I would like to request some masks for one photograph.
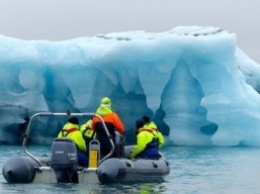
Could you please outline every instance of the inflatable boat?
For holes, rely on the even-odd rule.
[[[169,164],[160,152],[158,159],[130,159],[130,153],[133,146],[124,146],[124,156],[113,158],[111,157],[117,145],[116,146],[110,137],[111,152],[107,155],[100,159],[100,142],[96,140],[92,140],[89,145],[89,164],[88,168],[84,168],[78,165],[77,158],[77,150],[73,141],[67,138],[57,138],[53,140],[50,157],[38,157],[29,152],[27,148],[27,141],[28,141],[32,123],[36,117],[53,116],[51,117],[61,116],[65,117],[72,116],[82,117],[83,116],[88,117],[97,116],[102,122],[106,135],[110,136],[105,124],[101,117],[93,113],[55,113],[48,112],[44,113],[37,113],[32,116],[28,124],[27,130],[26,130],[22,146],[26,156],[20,156],[11,158],[5,162],[2,168],[2,173],[7,183],[126,183],[149,182],[161,182],[170,172]],[[117,133],[116,144],[120,142],[121,138]]]

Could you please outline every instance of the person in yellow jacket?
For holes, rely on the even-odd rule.
[[[141,158],[158,159],[159,157],[159,144],[158,140],[157,135],[153,129],[149,129],[144,127],[145,123],[146,122],[142,119],[138,119],[136,122],[136,131],[137,143],[133,148],[131,151],[130,158],[132,159],[137,158]]]
[[[59,132],[58,137],[59,138],[65,137],[70,139],[73,140],[77,148],[77,153],[79,165],[86,167],[88,166],[88,158],[86,154],[87,152],[85,141],[79,129],[79,120],[75,117],[71,117],[73,118],[68,119],[67,123],[63,126],[63,129]]]
[[[92,119],[89,119],[87,122],[82,125],[81,124],[80,131],[82,134],[86,144],[87,150],[88,148],[89,142],[93,139],[97,138],[96,137],[96,134],[93,128],[92,127]]]
[[[82,125],[81,124],[80,131],[85,141],[87,151],[87,155],[89,155],[89,145],[90,141],[96,138],[96,134],[92,126],[92,119],[88,119],[90,120],[86,120],[88,121]]]
[[[144,128],[151,129],[152,129],[156,132],[159,143],[159,148],[160,148],[164,145],[165,141],[163,136],[161,132],[158,129],[156,124],[152,121],[151,121],[150,117],[146,116],[143,116],[142,119],[144,120],[145,124],[144,123]]]

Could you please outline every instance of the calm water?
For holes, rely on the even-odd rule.
[[[134,184],[124,185],[120,184],[108,185],[95,184],[91,185],[77,184],[79,185],[71,184],[7,184],[4,179],[1,171],[0,182],[0,193],[22,193],[37,194],[52,193],[54,194],[75,193],[83,194],[88,193],[92,194],[111,193],[116,194],[127,193],[131,194],[136,193],[146,194],[150,193],[189,194],[245,194],[260,194],[260,188],[259,180],[260,174],[260,148],[214,148],[170,147],[172,148],[167,148],[162,151],[170,163],[171,167],[171,173],[165,180],[163,183],[149,184]],[[4,162],[12,156],[23,155],[23,150],[18,146],[0,146],[0,152],[1,156],[0,161],[1,170]],[[44,154],[49,155],[49,147],[32,147],[32,152],[40,156]]]

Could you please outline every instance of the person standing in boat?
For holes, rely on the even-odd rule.
[[[147,129],[153,129],[155,132],[157,136],[159,144],[159,148],[160,148],[164,145],[165,141],[163,136],[161,132],[158,129],[156,124],[152,121],[151,121],[150,117],[149,117],[145,115],[145,116],[142,117],[142,118],[144,121],[145,122],[143,127]]]
[[[113,154],[112,153],[112,157],[117,157],[119,152],[119,156],[123,150],[119,151],[120,147],[116,145],[116,140],[115,142],[116,136],[116,131],[117,131],[122,135],[124,134],[125,130],[124,125],[119,117],[116,112],[112,111],[111,106],[111,100],[107,97],[103,97],[105,98],[102,98],[100,106],[96,109],[96,114],[102,117],[103,121],[104,121],[110,135],[115,146],[115,150]],[[92,122],[92,126],[96,133],[96,139],[99,140],[101,148],[101,157],[103,157],[107,155],[111,150],[112,149],[109,137],[107,135],[104,130],[103,126],[99,118],[94,116]],[[122,150],[122,145],[121,148]]]
[[[66,137],[74,141],[75,145],[76,145],[77,149],[78,162],[80,166],[87,167],[88,165],[88,158],[86,153],[87,153],[85,141],[79,129],[79,122],[78,118],[74,117],[71,117],[63,127],[63,129],[59,132],[58,137],[59,138]]]
[[[133,147],[130,154],[130,158],[133,159],[137,158],[141,158],[158,159],[159,157],[159,143],[157,135],[155,130],[151,129],[145,127],[145,122],[143,119],[139,119],[136,121],[135,128],[136,128],[135,132],[137,140],[137,144]]]

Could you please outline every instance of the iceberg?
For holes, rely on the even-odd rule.
[[[0,134],[0,144],[15,144],[20,142],[27,122],[32,115],[37,112],[65,112],[69,110],[73,112],[94,112],[98,106],[102,97],[107,96],[111,98],[113,108],[120,116],[126,127],[126,140],[130,141],[133,131],[135,120],[144,115],[148,115],[155,121],[167,140],[167,145],[214,146],[260,146],[260,140],[260,78],[260,66],[246,55],[237,45],[236,34],[228,32],[217,27],[185,26],[180,26],[166,32],[152,33],[141,31],[118,32],[61,41],[35,40],[23,40],[0,35],[0,100]],[[51,142],[63,125],[62,121],[54,122],[49,119],[43,119],[34,127],[32,143],[43,144]]]

